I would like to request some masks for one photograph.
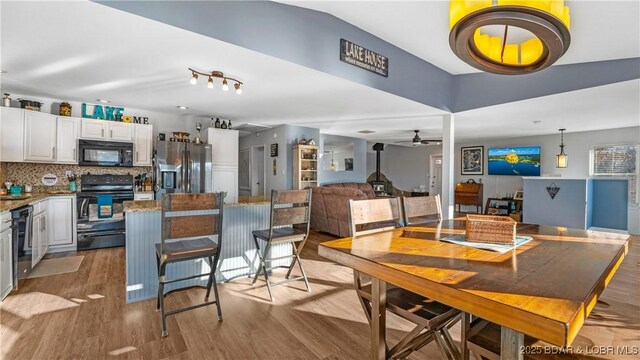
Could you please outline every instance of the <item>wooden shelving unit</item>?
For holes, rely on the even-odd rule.
[[[318,186],[318,146],[314,145],[294,145],[293,149],[294,153],[293,165],[294,179],[294,183],[293,185],[294,189],[303,189],[310,186]]]

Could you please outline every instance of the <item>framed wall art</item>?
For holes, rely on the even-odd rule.
[[[471,147],[461,147],[461,175],[484,175],[484,146],[475,146]]]

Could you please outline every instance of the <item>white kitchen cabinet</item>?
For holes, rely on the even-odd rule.
[[[1,119],[0,124],[0,161],[5,162],[24,162],[24,148],[23,144],[24,134],[24,116],[25,110],[19,108],[1,107],[0,110]]]
[[[49,219],[49,215],[46,211],[40,214],[33,217],[33,229],[31,250],[32,252],[32,268],[35,267],[44,256],[47,252],[49,244],[48,245]]]
[[[212,128],[209,128],[207,135],[207,142],[212,145],[212,166],[238,166],[239,146],[239,132],[236,130],[228,130]]]
[[[28,161],[49,162],[54,162],[56,158],[56,116],[44,113],[32,111],[25,111],[24,120],[25,118],[24,135],[24,160]]]
[[[80,120],[81,124],[81,129],[80,138],[84,139],[88,139],[103,140],[107,138],[108,132],[108,123],[102,120],[84,119],[84,118]]]
[[[150,191],[146,191],[148,192],[134,192],[134,200],[154,200],[154,193]]]
[[[80,119],[71,117],[65,117],[59,116],[57,119],[57,129],[56,152],[56,163],[69,163],[76,164],[78,163],[77,154],[77,148],[79,133],[79,123]]]
[[[0,232],[0,300],[3,300],[13,288],[13,273],[12,250],[12,229],[8,229]]]
[[[134,124],[121,122],[106,121],[108,124],[109,129],[108,140],[117,141],[127,141],[129,142],[133,141],[134,133]]]
[[[49,229],[48,238],[48,245],[52,247],[66,246],[72,246],[76,244],[75,225],[75,209],[76,205],[75,196],[57,196],[49,198],[48,210],[49,224],[47,224]]]
[[[230,166],[226,167],[214,166],[212,169],[212,179],[213,183],[212,190],[214,192],[227,192],[224,201],[226,203],[233,203],[237,202],[238,192],[238,167]]]
[[[152,125],[135,124],[134,129],[134,166],[152,166],[153,130]]]
[[[87,119],[80,119],[81,124],[80,139],[98,140],[117,141],[129,142],[133,141],[134,135],[134,124],[130,123],[118,122],[105,120]]]

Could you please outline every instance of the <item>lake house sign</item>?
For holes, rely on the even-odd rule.
[[[388,77],[388,58],[342,38],[340,41],[340,60],[344,62],[361,68],[385,77]]]

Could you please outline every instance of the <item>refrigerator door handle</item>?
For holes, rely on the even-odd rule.
[[[189,150],[187,150],[186,153],[185,171],[187,175],[186,178],[186,184],[185,182],[186,191],[184,192],[190,193],[191,191],[191,175],[192,175],[190,171],[191,161],[191,154]]]

